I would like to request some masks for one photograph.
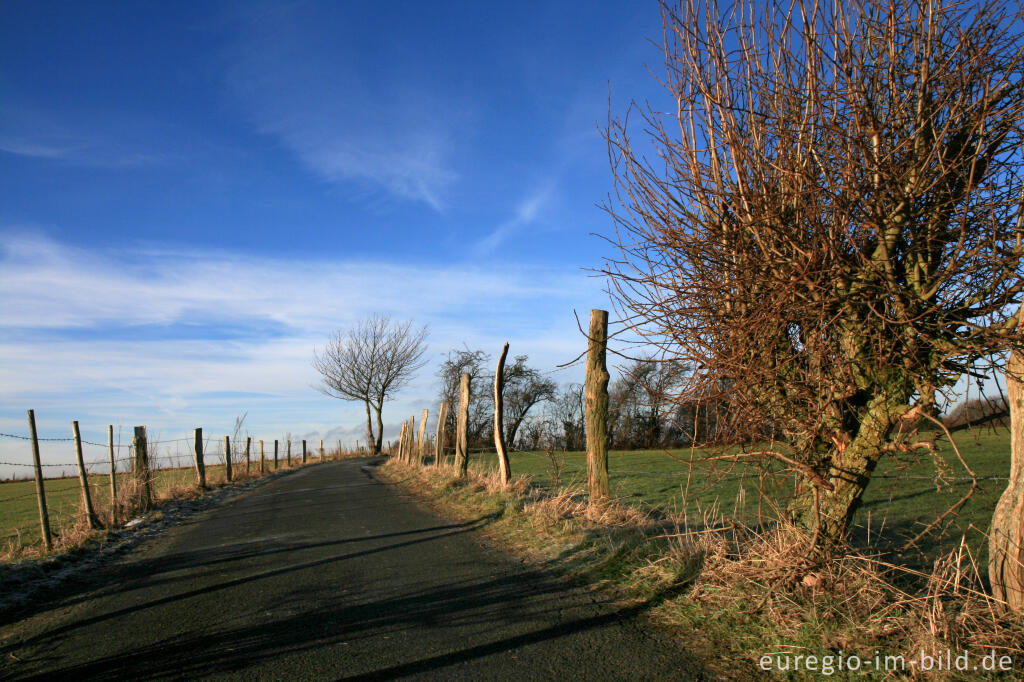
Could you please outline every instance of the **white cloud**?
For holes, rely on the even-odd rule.
[[[34,407],[43,429],[61,437],[71,419],[79,419],[95,440],[107,424],[146,424],[166,435],[180,435],[201,424],[216,433],[229,432],[234,417],[247,409],[253,436],[266,439],[286,431],[311,435],[341,428],[341,433],[361,434],[363,415],[359,406],[322,397],[311,388],[318,378],[309,363],[313,347],[323,342],[329,332],[377,311],[430,324],[429,356],[436,364],[448,350],[466,345],[494,352],[509,340],[512,354],[527,353],[535,366],[548,370],[575,357],[585,345],[571,311],[606,305],[599,283],[580,271],[506,265],[502,270],[364,262],[258,258],[215,252],[133,251],[131,263],[116,254],[83,250],[39,236],[0,232],[0,433],[24,433],[24,410]],[[386,410],[387,438],[404,417],[432,406],[436,389],[432,365]],[[28,451],[17,442],[0,439],[0,461],[27,461]],[[579,367],[555,373],[560,381],[580,380]]]

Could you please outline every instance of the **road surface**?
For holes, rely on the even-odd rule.
[[[627,680],[700,679],[700,669],[678,646],[643,623],[642,607],[625,608],[488,546],[479,532],[489,518],[459,525],[445,520],[376,478],[368,460],[348,460],[304,468],[273,480],[208,511],[196,515],[49,600],[33,614],[5,628],[0,678],[123,679],[250,679]]]

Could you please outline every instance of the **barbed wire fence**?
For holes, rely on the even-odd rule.
[[[108,443],[81,438],[77,421],[72,422],[74,437],[41,437],[37,435],[34,411],[29,409],[29,433],[0,432],[0,441],[23,442],[32,452],[33,462],[18,461],[9,455],[0,459],[0,466],[14,471],[9,480],[0,482],[0,504],[7,505],[14,524],[2,524],[7,535],[7,553],[11,554],[22,546],[22,536],[35,533],[22,520],[28,512],[24,505],[28,498],[37,498],[39,510],[38,531],[47,552],[55,545],[48,508],[56,503],[60,530],[79,524],[83,518],[90,528],[112,527],[137,512],[147,511],[151,504],[155,483],[169,489],[178,483],[188,485],[191,469],[199,489],[237,480],[241,471],[232,472],[232,466],[244,466],[245,480],[277,471],[336,458],[344,452],[342,440],[331,441],[292,438],[290,433],[283,438],[260,440],[239,433],[221,438],[202,437],[202,428],[196,428],[191,436],[146,439],[146,427],[137,427],[129,443],[121,442],[120,428],[115,442],[113,425],[108,425]],[[109,507],[101,523],[92,503],[93,497],[102,497]],[[70,450],[69,458],[55,461],[52,455],[53,445]],[[80,484],[53,487],[53,481],[75,478],[76,474]],[[207,457],[216,471],[216,480],[206,480]],[[50,452],[46,462],[40,454],[40,443]],[[24,484],[34,480],[35,490],[28,492]],[[50,485],[51,501],[47,503],[47,481]],[[96,457],[96,449],[102,449],[103,455]],[[109,494],[103,481],[109,481]],[[169,474],[174,471],[182,472],[175,476]]]

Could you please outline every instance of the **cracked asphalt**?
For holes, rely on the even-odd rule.
[[[304,468],[278,478],[186,520],[116,560],[92,569],[88,577],[56,589],[20,620],[3,626],[1,679],[245,679],[642,680],[703,679],[701,669],[679,645],[643,622],[644,605],[623,606],[488,546],[479,531],[490,519],[464,523],[449,522],[374,477],[370,460],[348,460]]]

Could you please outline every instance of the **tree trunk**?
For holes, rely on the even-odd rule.
[[[868,404],[855,438],[847,445],[832,452],[828,472],[821,478],[825,485],[809,481],[805,490],[796,496],[790,506],[791,516],[798,525],[815,534],[817,548],[827,551],[840,543],[860,502],[872,474],[883,454],[893,426],[911,408],[903,401],[886,400],[886,396],[877,396]]]
[[[470,374],[463,372],[460,378],[459,407],[457,423],[456,446],[456,467],[460,476],[466,476],[468,469],[467,431],[469,416]]]
[[[499,474],[503,485],[507,485],[511,478],[509,458],[507,453],[502,420],[503,400],[502,394],[504,381],[503,372],[509,345],[506,341],[498,360],[494,383],[494,439],[499,467]]]
[[[1010,453],[1010,474],[1009,481],[995,508],[989,534],[989,574],[994,598],[1007,602],[1010,609],[1019,612],[1024,611],[1024,354],[1012,349],[1007,367],[1006,379],[1010,416],[1011,444]]]
[[[382,436],[383,432],[382,411],[382,402],[379,404],[374,406],[374,410],[376,414],[377,430],[376,439],[375,441],[371,441],[373,449],[373,454],[378,455],[382,452]]]
[[[370,403],[367,399],[364,403],[366,412],[366,416],[367,432],[368,438],[367,442],[371,444],[375,443],[374,434],[371,419],[371,414]]]
[[[591,315],[585,385],[588,484],[591,504],[599,503],[610,496],[608,472],[608,385],[610,376],[606,367],[607,327],[608,311],[593,309]]]

